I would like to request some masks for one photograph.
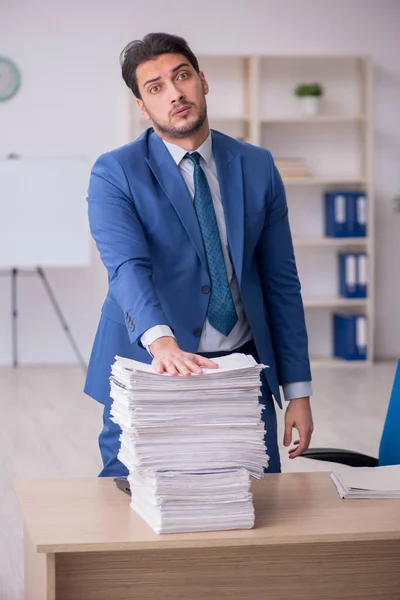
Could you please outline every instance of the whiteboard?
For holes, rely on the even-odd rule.
[[[89,163],[82,159],[59,158],[45,159],[18,159],[0,160],[0,269],[38,267],[63,267],[86,266],[90,265],[90,239],[86,200],[90,170]]]

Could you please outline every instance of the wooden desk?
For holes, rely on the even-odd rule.
[[[18,480],[14,482],[25,525],[25,554],[26,600],[270,600],[367,600],[371,599],[400,600],[400,500],[340,500],[328,473],[297,473],[265,476],[263,480],[254,483],[256,526],[254,530],[192,534],[156,535],[129,506],[129,497],[117,489],[112,479]]]

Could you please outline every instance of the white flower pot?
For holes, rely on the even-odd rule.
[[[303,116],[314,116],[319,113],[320,103],[320,97],[316,96],[305,96],[300,98],[300,102]]]

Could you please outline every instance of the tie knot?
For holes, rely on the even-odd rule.
[[[200,155],[198,152],[195,152],[191,153],[186,153],[184,158],[186,158],[190,159],[193,163],[195,165],[200,165]]]

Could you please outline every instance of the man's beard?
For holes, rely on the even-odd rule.
[[[166,125],[158,123],[152,116],[150,113],[148,113],[153,123],[155,129],[167,137],[171,139],[183,139],[195,133],[200,130],[204,123],[207,117],[207,106],[204,98],[204,103],[202,108],[199,113],[198,118],[193,122],[188,123],[178,127],[171,125]]]

